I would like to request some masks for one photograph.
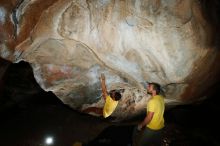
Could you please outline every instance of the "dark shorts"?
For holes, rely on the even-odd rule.
[[[152,130],[146,127],[144,130],[140,131],[135,130],[134,133],[134,144],[132,145],[139,146],[161,146],[162,141],[163,129],[157,130]],[[135,128],[137,128],[136,126]]]

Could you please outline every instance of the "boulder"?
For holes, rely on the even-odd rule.
[[[164,91],[166,104],[170,105],[183,104],[191,102],[195,102],[205,98],[210,92],[214,85],[219,82],[220,64],[219,66],[220,56],[218,48],[215,25],[207,18],[201,1],[193,0],[125,0],[119,1],[103,0],[29,0],[17,1],[13,0],[9,1],[3,0],[0,4],[0,56],[14,63],[21,61],[29,62],[33,69],[35,78],[39,85],[46,91],[51,91],[66,104],[75,109],[80,110],[86,106],[103,106],[101,99],[101,88],[99,78],[101,73],[105,73],[107,89],[109,90],[117,88],[126,89],[125,93],[118,109],[115,113],[118,118],[126,119],[142,112],[146,106],[146,102],[149,97],[144,89],[145,82],[155,82],[159,83]]]

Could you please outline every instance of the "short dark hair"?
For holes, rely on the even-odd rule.
[[[149,85],[152,85],[154,90],[155,90],[157,95],[160,94],[161,90],[161,86],[157,83],[151,82],[153,83],[149,83]]]
[[[117,101],[121,99],[121,93],[119,91],[115,90],[111,90],[109,93],[111,98],[113,98]]]

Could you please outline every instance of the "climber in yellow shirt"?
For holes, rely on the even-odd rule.
[[[140,131],[142,131],[142,133],[139,138],[141,138],[140,139],[137,145],[139,146],[143,146],[150,145],[148,146],[155,145],[153,146],[157,145],[160,146],[161,144],[163,130],[164,124],[164,112],[165,108],[164,97],[160,95],[160,90],[161,92],[160,85],[156,83],[149,83],[147,87],[147,92],[152,95],[147,104],[147,108],[146,112],[147,112],[146,116],[142,122],[138,125],[137,129]]]
[[[90,113],[88,112],[93,112],[100,115],[103,115],[104,118],[107,118],[108,117],[113,113],[117,106],[118,102],[121,98],[121,95],[119,91],[113,90],[110,91],[108,95],[108,93],[106,87],[105,81],[105,77],[104,74],[101,74],[100,81],[101,81],[102,95],[103,99],[104,97],[105,103],[105,104],[103,108],[95,107],[90,107],[86,109],[83,110],[83,112]]]

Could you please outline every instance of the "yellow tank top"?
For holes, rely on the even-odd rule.
[[[104,118],[106,118],[111,115],[117,106],[118,102],[119,101],[115,101],[108,95],[106,98],[105,104],[103,110],[103,114]]]
[[[163,118],[165,108],[164,99],[161,95],[156,95],[151,98],[147,104],[147,112],[154,112],[153,118],[152,119],[148,125],[146,126],[149,128],[154,130],[158,130],[164,127],[164,116]]]

